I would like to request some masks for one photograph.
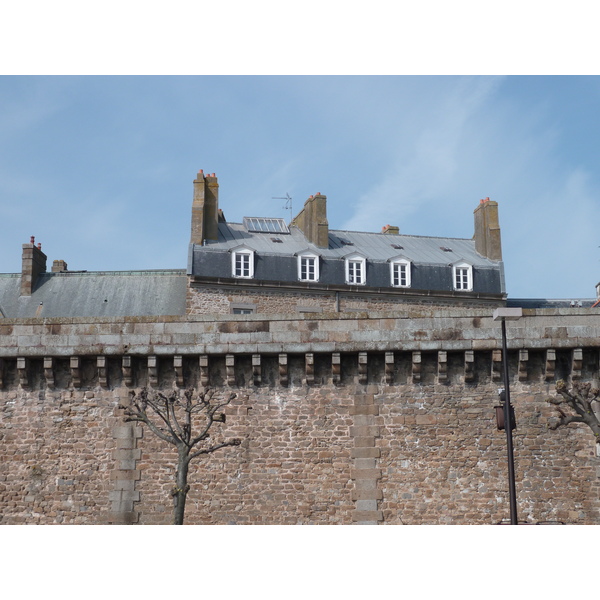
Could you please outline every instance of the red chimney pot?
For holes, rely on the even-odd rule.
[[[30,241],[31,244],[34,244],[35,242],[35,236],[31,236]]]

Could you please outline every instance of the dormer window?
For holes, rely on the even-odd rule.
[[[393,287],[411,287],[411,262],[406,259],[395,259],[390,261],[391,277],[391,283]]]
[[[254,252],[247,248],[240,248],[232,251],[232,276],[236,278],[245,278],[249,279],[254,277]]]
[[[319,279],[319,258],[317,255],[310,253],[303,253],[298,255],[298,277],[299,281],[312,282],[317,282]]]
[[[453,275],[454,289],[458,291],[472,291],[473,287],[473,280],[472,267],[469,263],[461,262],[453,265]]]
[[[345,262],[345,271],[346,283],[352,285],[366,285],[366,258],[358,254],[347,256]]]

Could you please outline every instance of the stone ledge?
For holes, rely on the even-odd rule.
[[[375,522],[379,521],[383,521],[383,512],[378,510],[374,511],[361,511],[355,510],[352,515],[352,521],[371,521]]]
[[[363,447],[359,448],[351,448],[351,458],[357,458],[355,459],[366,458],[380,458],[381,454],[381,449],[374,447]]]
[[[383,494],[382,490],[378,489],[356,489],[352,490],[352,494],[351,496],[353,501],[366,500],[383,500]]]
[[[108,524],[121,525],[127,525],[134,524],[138,523],[139,519],[139,513],[135,511],[127,512],[109,513],[107,519]]]

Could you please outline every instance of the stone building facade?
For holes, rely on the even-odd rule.
[[[502,283],[497,212],[475,214],[477,253],[489,253],[488,290],[470,290],[375,287],[341,283],[289,281],[278,290],[274,281],[236,278],[230,252],[222,280],[195,270],[136,273],[69,273],[63,260],[53,274],[45,274],[45,256],[33,241],[24,248],[23,274],[0,276],[0,434],[2,445],[0,476],[1,523],[169,524],[175,460],[173,450],[140,425],[124,422],[122,408],[132,391],[211,386],[220,394],[237,393],[218,436],[241,438],[243,443],[192,463],[186,523],[204,524],[494,524],[508,516],[505,434],[496,428],[494,408],[501,383],[500,325],[492,320],[493,308],[507,303]],[[515,455],[519,519],[528,522],[599,523],[599,461],[591,432],[581,426],[547,431],[555,410],[545,402],[558,380],[598,382],[600,367],[600,307],[525,307],[522,318],[508,326],[511,397],[516,410]],[[191,263],[212,245],[203,240],[218,237],[219,223],[215,178],[201,199],[197,177],[192,220]],[[309,226],[306,214],[296,221],[316,243],[324,244],[323,203],[310,201],[303,210],[317,216]],[[477,220],[488,223],[488,234],[477,242]],[[80,303],[59,300],[62,288],[69,297],[79,294]],[[135,296],[134,289],[154,290],[151,307],[146,293]],[[285,257],[275,256],[277,268],[285,272]],[[244,244],[258,256],[262,250]],[[409,262],[419,265],[416,253]]]

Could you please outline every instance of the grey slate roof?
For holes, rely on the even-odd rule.
[[[204,248],[229,251],[240,245],[246,245],[260,254],[272,254],[293,256],[296,252],[311,249],[325,258],[342,258],[353,252],[360,252],[369,259],[379,261],[386,261],[401,254],[415,263],[430,264],[448,264],[462,259],[474,266],[497,267],[499,262],[489,260],[476,252],[474,241],[470,239],[385,234],[379,233],[329,230],[329,249],[323,249],[309,244],[299,228],[291,226],[289,234],[277,233],[258,233],[248,232],[243,224],[220,222],[219,227],[219,238],[217,242],[208,242]],[[402,250],[393,248],[392,244],[403,246]],[[452,252],[444,252],[441,247],[451,248]],[[272,242],[272,238],[280,239],[281,243]],[[342,240],[348,241],[354,245],[345,245]]]
[[[290,226],[290,233],[261,233],[249,232],[243,224],[220,222],[218,241],[208,241],[205,246],[191,245],[187,273],[197,277],[212,279],[231,279],[231,252],[243,245],[255,252],[254,280],[297,283],[297,253],[308,250],[320,256],[321,261],[319,284],[345,286],[345,273],[344,258],[354,253],[362,254],[367,260],[366,273],[367,287],[392,289],[390,280],[389,259],[404,257],[412,262],[412,277],[411,290],[453,292],[453,285],[451,264],[463,261],[473,265],[473,293],[501,295],[505,292],[502,263],[484,257],[476,252],[474,240],[466,239],[329,230],[329,248],[319,248],[309,243],[302,232],[294,226]]]
[[[161,271],[68,272],[41,274],[31,296],[20,297],[21,274],[0,274],[0,318],[61,317],[94,317],[149,316],[155,315],[176,316],[185,314],[187,279],[184,269]]]

